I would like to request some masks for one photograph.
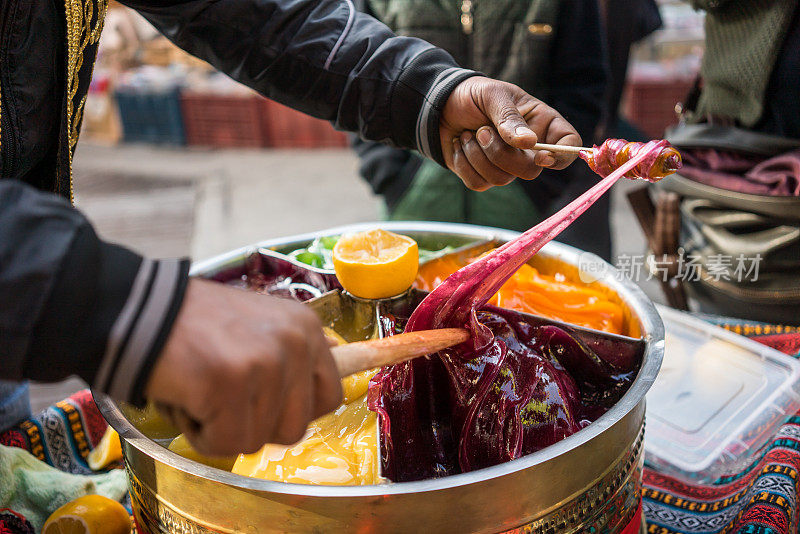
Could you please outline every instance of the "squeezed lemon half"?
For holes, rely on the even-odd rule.
[[[122,451],[120,439],[118,433],[109,425],[101,440],[95,448],[91,451],[87,457],[87,463],[92,470],[99,470],[104,468],[110,464],[122,458]]]
[[[337,277],[345,290],[357,297],[368,299],[386,298],[401,294],[410,287],[417,275],[419,260],[417,243],[410,237],[379,229],[343,236],[333,248],[333,263]]]

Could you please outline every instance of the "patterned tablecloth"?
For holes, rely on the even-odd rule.
[[[691,486],[666,476],[646,467],[644,473],[643,510],[647,523],[647,532],[654,534],[699,533],[794,534],[798,532],[798,473],[800,469],[800,412],[787,420],[770,442],[760,459],[742,473],[733,474],[709,486]],[[107,425],[97,409],[89,391],[81,391],[45,410],[35,417],[1,433],[0,444],[24,448],[42,461],[67,472],[78,474],[92,473],[85,461],[88,453],[100,440]],[[800,328],[716,320],[719,325],[800,358]],[[0,503],[0,534],[31,533],[32,529],[26,530],[25,521]]]

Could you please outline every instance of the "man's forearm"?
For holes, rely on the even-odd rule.
[[[59,380],[71,374],[80,374],[96,391],[107,392],[119,399],[139,402],[149,370],[164,343],[180,304],[187,278],[188,262],[176,260],[147,260],[121,247],[101,241],[85,218],[64,200],[12,180],[0,181],[0,338],[0,377],[14,379]]]
[[[454,86],[474,73],[459,68],[446,52],[418,39],[394,36],[387,27],[369,16],[357,12],[350,0],[124,0],[126,4],[136,9],[177,45],[266,96],[317,117],[332,121],[340,129],[357,132],[365,139],[388,142],[406,148],[417,149],[442,163],[438,128],[440,112]]]

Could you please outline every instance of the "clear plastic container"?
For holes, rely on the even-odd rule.
[[[666,330],[665,354],[661,370],[652,388],[647,395],[645,447],[647,462],[659,471],[693,484],[712,483],[721,477],[742,471],[758,458],[761,451],[784,421],[800,408],[800,362],[771,348],[707,323],[688,314],[659,306]]]

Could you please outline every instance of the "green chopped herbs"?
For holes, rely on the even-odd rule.
[[[322,269],[333,270],[332,250],[340,237],[340,235],[316,238],[308,247],[292,251],[288,255],[298,261],[311,266]],[[447,246],[438,250],[431,250],[419,248],[419,259],[420,263],[428,261],[452,252],[455,248],[451,246]]]
[[[290,252],[289,256],[300,262],[310,265],[317,268],[333,270],[332,250],[340,236],[328,236],[324,237],[316,238],[308,247]]]

